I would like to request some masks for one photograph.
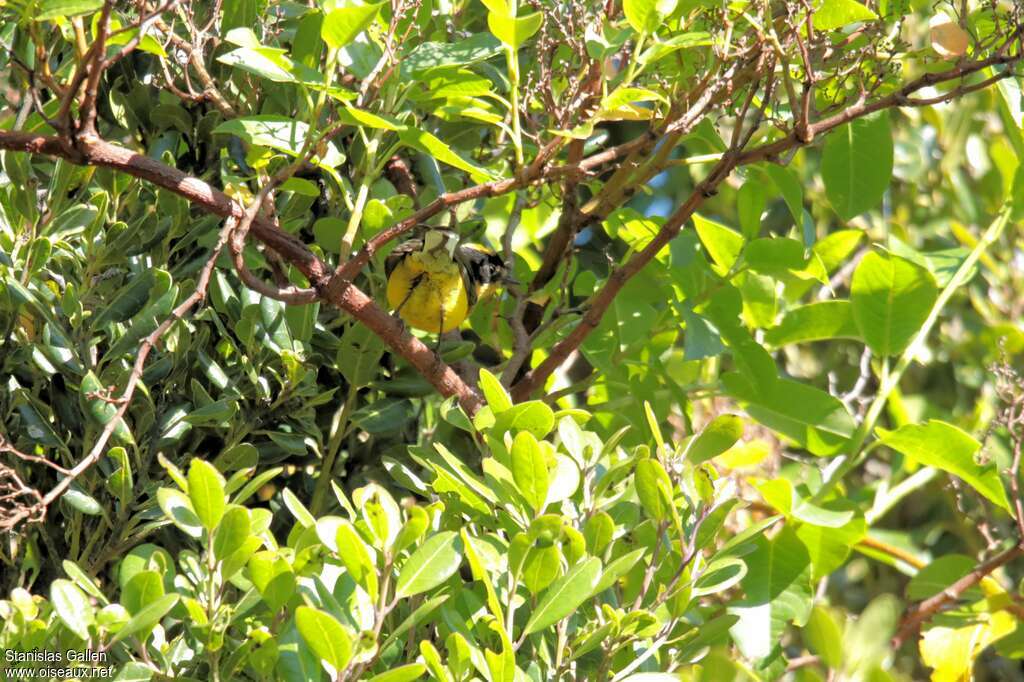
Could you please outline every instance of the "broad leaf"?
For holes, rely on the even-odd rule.
[[[823,149],[821,171],[829,201],[842,219],[849,220],[864,212],[873,208],[880,202],[891,181],[893,166],[893,141],[887,111],[860,118],[839,127],[828,136]],[[848,2],[857,5],[853,0],[827,0],[827,2]]]
[[[905,425],[894,431],[879,430],[882,442],[887,446],[911,458],[920,464],[937,468],[959,477],[968,485],[991,502],[1009,512],[1010,506],[997,466],[993,463],[982,466],[975,461],[974,455],[982,445],[967,433],[955,426],[938,420],[930,420],[925,424]]]
[[[897,355],[903,351],[925,322],[938,295],[934,278],[926,269],[897,256],[871,252],[864,256],[854,273],[851,285],[851,301],[854,320],[861,334],[875,355]]]

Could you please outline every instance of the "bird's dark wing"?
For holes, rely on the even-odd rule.
[[[409,255],[423,249],[423,241],[420,239],[410,239],[400,244],[394,249],[389,254],[385,260],[385,275],[389,277],[399,262]]]

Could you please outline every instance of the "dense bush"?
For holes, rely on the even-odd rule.
[[[385,2],[9,0],[0,3],[0,498],[0,665],[18,671],[92,664],[122,680],[439,680],[540,681],[1022,679],[1024,603],[1014,586],[1024,566],[1024,512],[1018,488],[1024,417],[1021,245],[1024,196],[1020,3],[826,0],[819,2],[400,0]],[[479,301],[461,330],[439,338],[407,328],[385,309],[385,256],[403,239],[435,226],[494,247],[516,276],[499,294]]]

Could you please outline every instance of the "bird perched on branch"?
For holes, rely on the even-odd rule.
[[[458,234],[449,230],[432,229],[425,232],[423,236],[405,241],[391,252],[384,263],[387,277],[387,298],[389,307],[409,325],[420,330],[441,334],[456,328],[464,321],[477,301],[489,296],[502,284],[515,283],[510,276],[508,266],[497,254],[478,244],[460,243]]]

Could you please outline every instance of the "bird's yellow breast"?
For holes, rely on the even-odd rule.
[[[388,279],[387,296],[389,307],[393,310],[398,309],[399,316],[410,326],[432,333],[442,333],[457,328],[468,314],[468,297],[458,265],[449,258],[416,251],[409,255],[397,264]]]

